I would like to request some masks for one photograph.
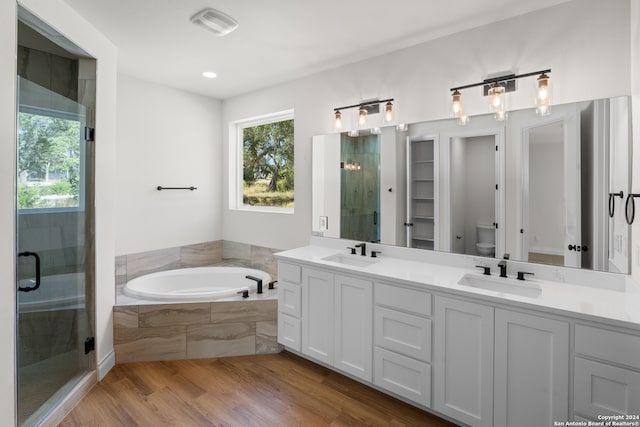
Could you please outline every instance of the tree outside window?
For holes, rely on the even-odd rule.
[[[81,155],[80,137],[81,128],[80,121],[72,119],[20,112],[18,116],[18,205],[18,209],[49,208],[77,208],[79,204],[80,162]]]
[[[243,205],[263,207],[294,208],[294,119],[289,119],[242,128],[242,150],[243,155],[242,170],[243,181],[242,200]]]

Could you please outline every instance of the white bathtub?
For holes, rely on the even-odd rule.
[[[251,293],[255,292],[257,285],[256,281],[245,278],[249,275],[262,279],[263,283],[263,288],[266,292],[268,284],[272,279],[270,275],[260,270],[240,267],[199,267],[171,270],[148,274],[128,281],[122,290],[124,294],[131,297],[156,300],[169,300],[177,302],[184,301],[209,301],[236,296],[237,293],[247,290]]]

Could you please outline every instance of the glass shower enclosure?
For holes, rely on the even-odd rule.
[[[91,120],[91,110],[77,101],[78,85],[77,61],[51,52],[45,43],[25,43],[21,36],[33,35],[34,29],[20,20],[18,42],[18,66],[16,190],[17,314],[16,324],[18,420],[20,426],[37,425],[94,366],[93,317],[93,288],[94,266],[93,235],[93,148],[87,122]],[[74,87],[76,91],[66,90],[61,87]],[[70,73],[60,77],[60,70]],[[56,69],[56,62],[64,64]],[[55,69],[47,72],[47,65]]]

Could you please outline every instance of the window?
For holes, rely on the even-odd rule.
[[[230,208],[250,210],[284,212],[293,212],[294,204],[294,125],[293,110],[231,123],[230,140],[233,146],[230,152],[232,158],[230,171],[232,177],[230,196]]]
[[[81,143],[82,130],[81,115],[33,107],[20,106],[18,117],[18,147],[17,172],[18,208],[25,210],[48,209],[64,210],[73,209],[82,209],[81,185],[84,166],[81,161],[84,149]]]

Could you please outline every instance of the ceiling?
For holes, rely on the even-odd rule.
[[[459,0],[453,1],[431,0],[315,0],[64,0],[115,44],[119,50],[119,71],[146,80],[219,99],[223,99],[413,45],[448,34],[562,3],[568,0]],[[218,9],[239,21],[238,29],[225,37],[217,37],[190,22],[190,16],[207,7]],[[219,77],[207,80],[200,75],[204,71],[214,71]]]

